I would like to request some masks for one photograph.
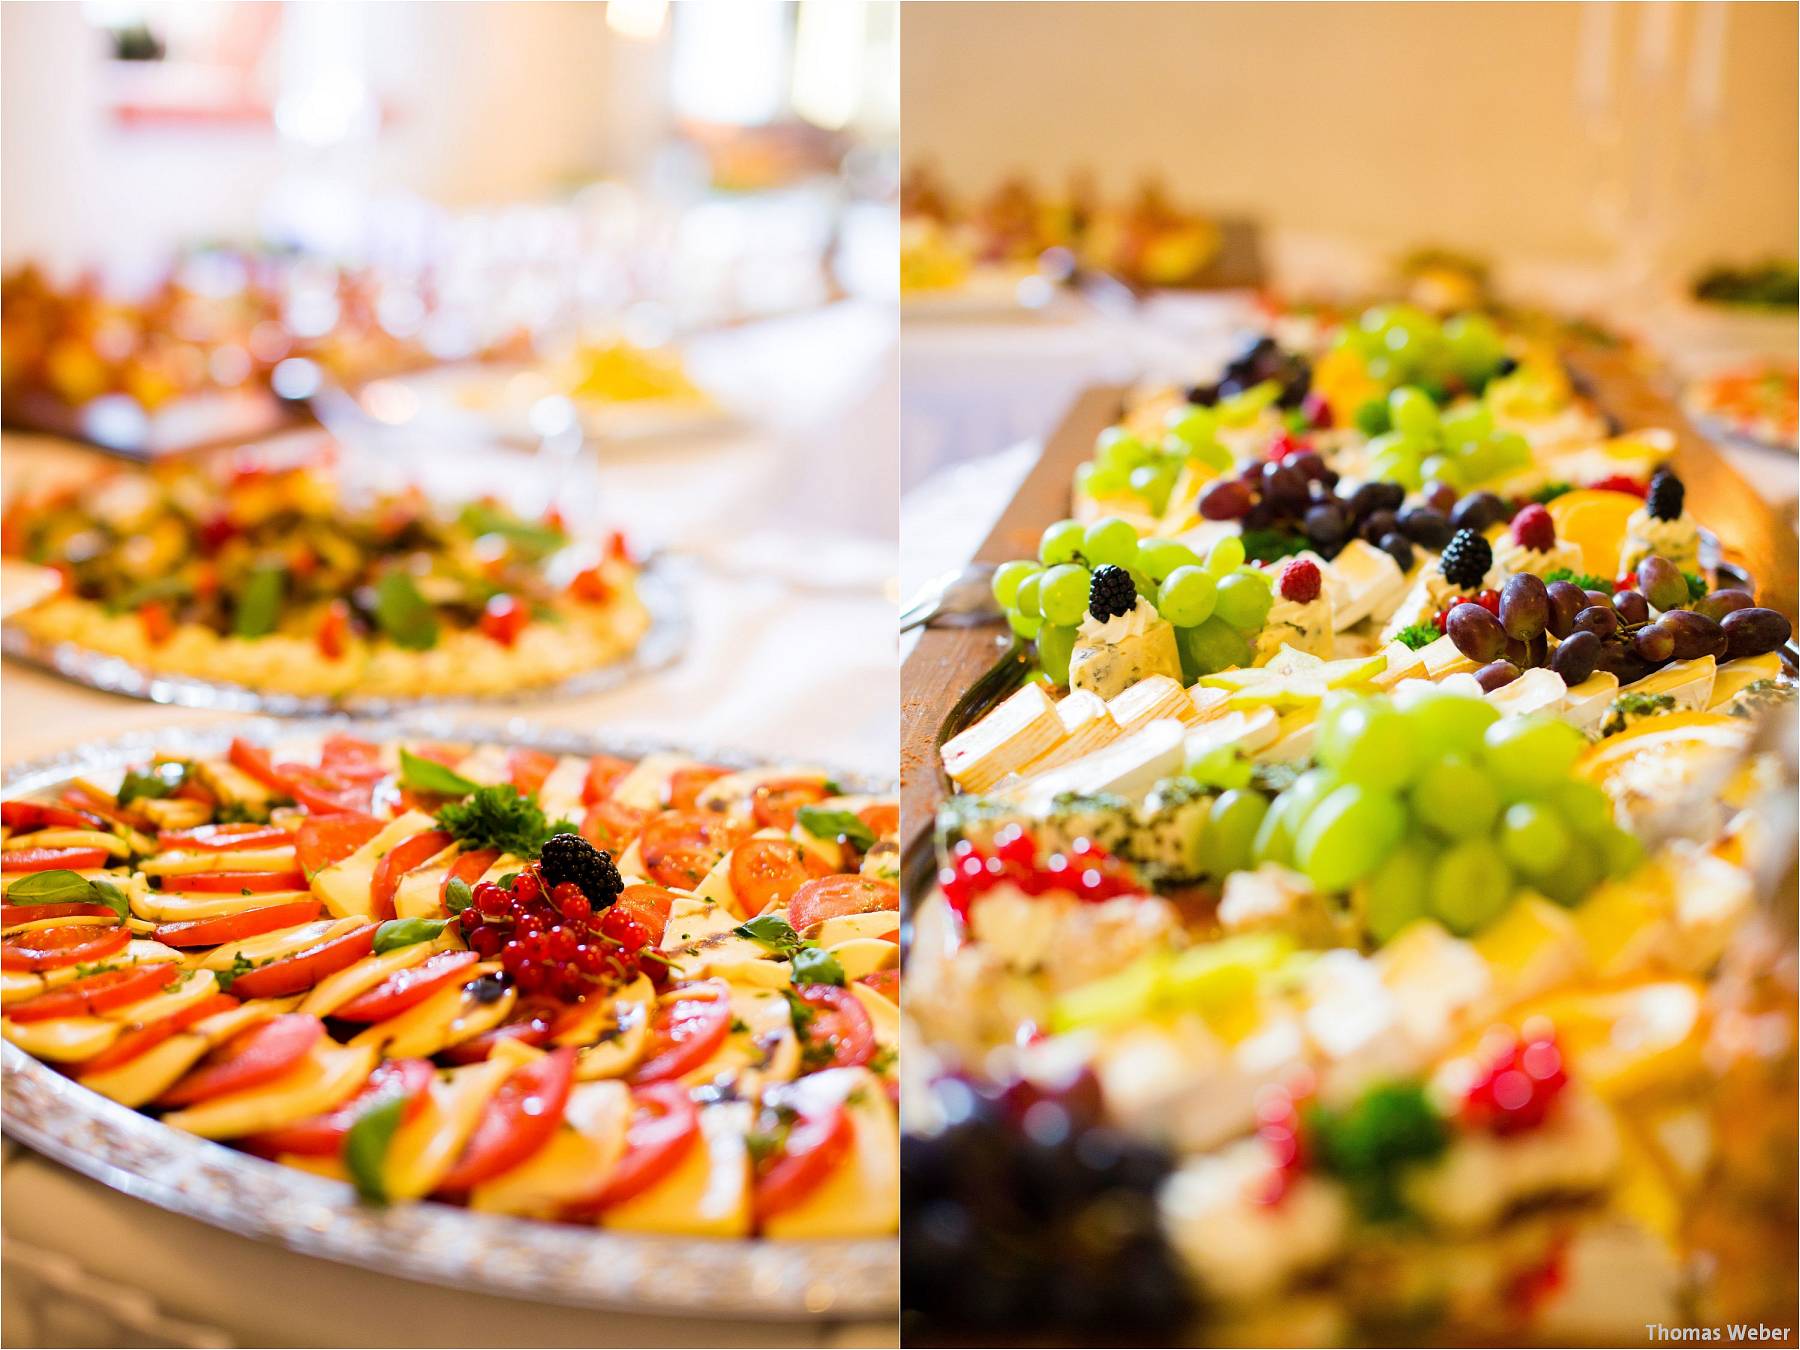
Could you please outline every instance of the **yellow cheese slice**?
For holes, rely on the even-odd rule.
[[[555,1217],[567,1204],[594,1194],[602,1187],[623,1154],[632,1104],[629,1090],[617,1081],[578,1083],[572,1088],[563,1124],[544,1147],[502,1175],[473,1189],[468,1206],[476,1210],[545,1218]]]
[[[582,1015],[554,1038],[558,1046],[579,1046],[575,1077],[583,1081],[618,1077],[634,1067],[642,1055],[648,1036],[649,1011],[656,997],[650,979],[640,975],[611,998],[589,1000]]]
[[[1708,710],[1721,706],[1750,685],[1760,680],[1776,678],[1780,672],[1779,652],[1771,652],[1759,656],[1738,658],[1718,666],[1709,702],[1705,705]]]
[[[1184,687],[1176,680],[1166,675],[1149,675],[1113,697],[1107,704],[1108,714],[1122,733],[1127,734],[1161,718],[1174,717],[1189,723],[1196,719],[1197,712]]]
[[[765,1236],[779,1240],[881,1236],[898,1230],[900,1202],[898,1129],[882,1083],[865,1069],[831,1070],[810,1076],[805,1085],[811,1089],[817,1080],[842,1078],[842,1104],[851,1121],[852,1147],[841,1163],[793,1207],[771,1216],[762,1225]],[[839,1083],[832,1083],[829,1090],[838,1091]]]
[[[968,792],[981,792],[1059,744],[1065,734],[1055,708],[1041,684],[1033,683],[1023,686],[976,724],[948,740],[941,749],[946,772]]]
[[[291,928],[222,943],[200,958],[199,966],[216,971],[229,970],[240,956],[256,965],[262,965],[296,953],[325,940],[338,937],[366,925],[367,920],[356,918],[322,918]]]
[[[738,984],[730,986],[733,1027],[714,1054],[679,1080],[689,1086],[699,1086],[725,1079],[733,1081],[742,1095],[754,1099],[766,1084],[792,1080],[800,1071],[800,1049],[785,996],[781,990]]]
[[[725,1237],[746,1237],[751,1228],[750,1162],[746,1141],[751,1109],[747,1102],[724,1102],[700,1108],[699,1137],[670,1174],[639,1195],[607,1209],[600,1217],[601,1226],[621,1231]]]
[[[678,755],[654,752],[638,762],[613,788],[611,799],[641,810],[653,812],[662,809],[668,798],[671,779],[676,770],[685,767],[698,767],[697,762]]]
[[[383,1189],[392,1201],[415,1199],[428,1195],[457,1162],[488,1101],[513,1071],[538,1053],[514,1040],[501,1043],[487,1060],[447,1071],[431,1083],[425,1105],[417,1116],[397,1128],[382,1163]]]
[[[4,866],[4,852],[43,848],[102,848],[113,858],[123,859],[130,856],[130,848],[122,839],[112,833],[90,830],[53,828],[9,837],[0,845],[0,867]]]
[[[858,938],[883,938],[899,928],[899,914],[890,910],[857,914],[834,916],[815,923],[801,936],[823,947],[829,948]]]
[[[0,971],[0,1005],[9,1005],[39,994],[73,980],[85,969],[81,965],[72,965],[42,972],[16,971]],[[164,961],[179,962],[183,954],[161,943],[146,939],[131,939],[121,951],[110,956],[102,964],[110,966],[126,966]]]
[[[191,1031],[176,1034],[125,1063],[100,1073],[81,1076],[78,1081],[84,1086],[126,1106],[136,1108],[158,1097],[182,1077],[210,1047],[208,1038]]]
[[[548,821],[554,821],[565,817],[579,821],[585,812],[581,798],[587,775],[588,761],[584,758],[572,756],[561,756],[536,795]]]
[[[177,876],[216,872],[280,872],[298,869],[292,844],[268,849],[208,852],[203,851],[162,853],[143,862],[139,867],[148,876]]]
[[[335,916],[370,915],[373,909],[371,889],[375,870],[381,859],[395,846],[414,835],[436,828],[434,818],[421,812],[408,811],[386,825],[374,836],[345,858],[320,870],[312,879],[312,890]]]
[[[441,934],[437,940],[410,944],[384,953],[370,955],[326,977],[306,994],[300,1006],[300,1011],[327,1018],[337,1009],[401,970],[421,963],[436,952],[453,949],[455,943]]]
[[[660,950],[672,955],[680,949],[692,946],[717,934],[728,933],[742,921],[729,906],[715,900],[678,894],[672,905]]]
[[[442,892],[452,865],[462,852],[460,846],[453,844],[419,867],[409,872],[401,880],[394,894],[394,909],[397,918],[436,918],[442,916]]]
[[[874,972],[891,968],[897,961],[899,948],[896,943],[876,938],[854,938],[827,948],[843,969],[846,981],[854,981]]]
[[[290,1125],[337,1106],[361,1088],[378,1059],[369,1047],[341,1046],[326,1041],[316,1045],[294,1069],[267,1083],[219,1097],[164,1115],[164,1123],[207,1138],[230,1139]]]
[[[157,923],[174,923],[185,922],[313,899],[312,892],[305,890],[253,893],[249,895],[195,892],[189,893],[150,890],[146,889],[132,894],[131,905],[133,915]]]
[[[468,984],[503,968],[497,962],[479,962],[465,968],[460,978],[392,1018],[373,1024],[358,1034],[349,1043],[378,1050],[391,1058],[414,1056],[427,1057],[502,1023],[517,1001],[517,989],[509,984],[500,997],[483,1004],[467,994]]]
[[[119,1023],[100,1017],[71,1016],[17,1024],[10,1019],[0,1019],[0,1032],[7,1040],[39,1059],[54,1062],[75,1062],[91,1058],[106,1049],[123,1029]]]

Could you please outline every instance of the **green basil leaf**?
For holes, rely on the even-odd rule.
[[[166,799],[184,784],[192,768],[190,763],[183,761],[160,761],[143,770],[128,770],[123,777],[117,796],[118,803],[123,806],[139,799]]]
[[[842,986],[846,984],[846,975],[840,963],[834,955],[823,949],[815,947],[804,947],[792,955],[791,970],[791,982],[796,985],[823,984]]]
[[[852,812],[812,806],[801,806],[797,813],[797,823],[809,834],[824,841],[842,839],[861,849],[867,850],[877,842],[877,837],[871,828]]]
[[[402,747],[399,752],[400,768],[399,785],[416,791],[445,796],[464,797],[476,791],[479,785],[455,772],[439,762],[416,755]]]
[[[233,621],[233,631],[236,636],[247,638],[263,637],[275,631],[284,597],[285,569],[277,565],[259,567],[252,572],[239,595]]]
[[[6,891],[6,899],[9,904],[31,904],[96,903],[91,882],[74,870],[56,869],[28,874],[12,884]]]
[[[460,915],[472,902],[472,889],[468,882],[459,877],[448,880],[445,893],[445,904],[451,915]]]
[[[499,535],[520,552],[534,558],[546,556],[557,551],[567,543],[567,535],[549,526],[522,520],[508,512],[477,501],[464,507],[460,516],[460,524],[477,536],[492,534]]]
[[[373,939],[373,950],[375,954],[381,954],[403,947],[432,940],[439,936],[449,921],[445,919],[410,918],[385,921],[378,927]]]
[[[361,1113],[346,1133],[343,1148],[343,1160],[359,1195],[368,1203],[385,1205],[388,1199],[382,1174],[385,1157],[394,1135],[402,1122],[407,1101],[404,1091],[396,1089],[385,1094]]]
[[[733,931],[737,935],[754,941],[776,955],[783,957],[789,956],[801,949],[802,943],[797,933],[785,919],[778,915],[767,914],[755,917],[736,927]]]
[[[228,993],[237,978],[255,968],[255,964],[240,951],[234,953],[232,964],[226,971],[215,971],[215,981],[220,991]]]
[[[498,885],[503,889],[510,890],[517,879],[519,874],[515,871],[504,874],[498,879]]]
[[[393,570],[381,577],[376,589],[375,619],[383,631],[397,646],[412,650],[429,650],[437,644],[439,631],[436,613],[420,592],[412,577],[403,571]]]
[[[94,879],[89,882],[93,902],[103,904],[112,909],[120,922],[125,922],[129,916],[129,903],[126,895],[112,882],[100,879]]]

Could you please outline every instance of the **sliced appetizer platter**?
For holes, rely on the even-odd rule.
[[[556,516],[528,518],[493,499],[444,504],[413,491],[351,492],[326,441],[299,452],[252,447],[199,460],[113,471],[77,486],[21,495],[7,507],[3,543],[7,557],[57,573],[56,591],[7,617],[6,652],[102,688],[160,701],[291,713],[456,698],[499,698],[608,684],[670,660],[681,643],[680,613],[669,580],[638,563],[620,532],[594,537]]]
[[[1773,1256],[1744,1276],[1696,1277],[1793,1226],[1792,1197],[1756,1161],[1795,1148],[1792,940],[1768,929],[1757,894],[1792,858],[1780,744],[1793,740],[1791,624],[1706,537],[1660,431],[1613,427],[1544,354],[1473,317],[1444,323],[1390,308],[1302,343],[1262,340],[1202,389],[1139,392],[1074,475],[1074,509],[994,578],[1015,641],[937,733],[944,797],[913,877],[905,1191],[908,1320],[922,1339],[996,1326],[1131,1326],[1155,1344],[1610,1343],[1649,1322],[1785,1315]],[[1783,1029],[1753,1046],[1743,1031],[1758,1018]]]
[[[584,1302],[642,1302],[802,1314],[891,1306],[899,1185],[894,1105],[899,1033],[895,801],[869,784],[809,767],[750,767],[671,753],[573,753],[348,722],[252,728],[123,743],[10,775],[0,859],[6,901],[0,986],[8,1133],[149,1198],[321,1252]],[[719,1290],[646,1291],[654,1246],[590,1286],[594,1258],[550,1270],[514,1270],[531,1251],[570,1251],[566,1231],[615,1237],[714,1240],[705,1268],[733,1271]],[[445,1236],[395,1259],[362,1245],[395,1223]],[[460,1234],[444,1206],[539,1221]],[[824,1258],[804,1280],[782,1245],[798,1240]],[[268,1214],[242,1211],[239,1181],[281,1201]],[[143,1170],[144,1149],[174,1170]]]

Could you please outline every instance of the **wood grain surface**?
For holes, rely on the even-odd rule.
[[[1727,558],[1747,570],[1759,586],[1760,602],[1794,617],[1796,610],[1796,538],[1793,526],[1753,491],[1709,441],[1691,426],[1656,369],[1630,350],[1581,347],[1565,354],[1570,370],[1600,408],[1625,428],[1666,427],[1678,438],[1674,463],[1686,486],[1690,511],[1717,534]],[[901,779],[902,837],[912,852],[928,829],[949,784],[943,775],[938,751],[944,720],[964,692],[1005,654],[1010,636],[1003,624],[984,627],[926,630],[902,669]],[[1082,395],[1046,443],[1040,458],[976,554],[976,560],[995,562],[1034,555],[1043,527],[1069,514],[1072,474],[1090,456],[1096,436],[1120,415],[1125,390],[1115,387],[1094,387]]]

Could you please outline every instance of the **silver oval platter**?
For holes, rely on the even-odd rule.
[[[626,656],[560,682],[503,694],[405,699],[311,696],[260,691],[236,684],[157,672],[71,642],[49,642],[33,636],[13,622],[0,627],[0,653],[96,690],[174,706],[286,716],[319,716],[345,712],[367,717],[389,716],[416,709],[458,706],[519,704],[543,699],[577,697],[606,691],[673,664],[688,644],[690,623],[678,564],[665,554],[647,560],[637,579],[638,593],[650,616],[650,625],[638,645]]]
[[[88,1090],[7,1042],[0,1049],[0,1127],[6,1136],[127,1195],[238,1234],[391,1275],[569,1306],[768,1320],[837,1319],[889,1315],[899,1307],[898,1238],[785,1241],[635,1235],[582,1226],[486,1214],[430,1201],[379,1209],[358,1202],[347,1186],[185,1133]],[[379,741],[406,736],[523,747],[563,754],[641,756],[673,750],[731,768],[746,768],[764,759],[702,747],[635,742],[626,737],[535,732],[516,721],[495,729],[432,715],[384,721],[338,716],[297,722],[259,719],[131,734],[6,767],[4,789],[8,797],[55,787],[71,778],[117,770],[152,753],[220,754],[234,737],[265,743],[344,733]],[[893,792],[892,782],[845,769],[832,775],[852,792]]]

